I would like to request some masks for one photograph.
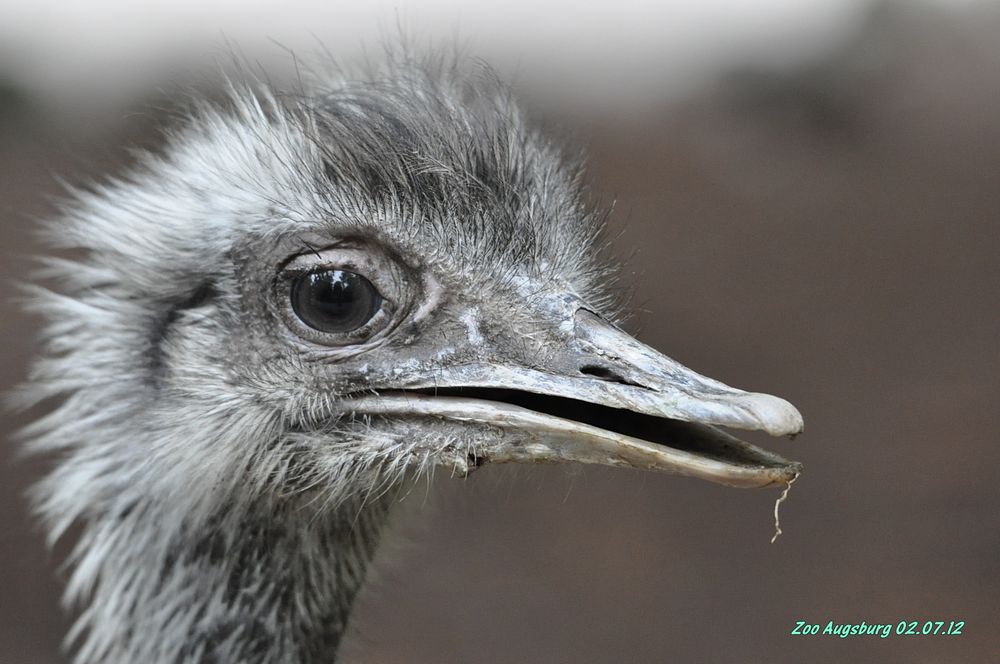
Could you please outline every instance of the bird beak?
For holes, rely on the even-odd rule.
[[[562,339],[529,357],[513,357],[509,347],[479,350],[490,361],[464,361],[417,378],[405,388],[349,400],[344,406],[355,413],[395,418],[433,420],[447,427],[476,428],[475,445],[440,455],[461,470],[470,471],[486,462],[577,462],[627,467],[693,476],[734,487],[760,487],[791,482],[799,473],[800,465],[734,437],[717,426],[763,431],[775,436],[793,436],[803,430],[802,417],[790,403],[775,396],[742,391],[701,375],[649,347],[603,319],[572,298],[562,298],[547,308],[547,316]],[[477,339],[480,345],[491,346],[491,341]]]

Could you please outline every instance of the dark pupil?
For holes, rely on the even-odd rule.
[[[342,270],[318,270],[301,275],[294,282],[291,293],[292,307],[298,317],[308,326],[324,332],[343,333],[358,329],[372,318],[381,306],[382,298],[368,279],[353,272]]]

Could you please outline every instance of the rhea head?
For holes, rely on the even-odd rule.
[[[79,253],[46,261],[54,292],[39,292],[35,302],[47,320],[44,354],[35,367],[31,397],[64,396],[61,406],[28,430],[35,450],[59,453],[55,469],[37,489],[37,504],[54,539],[73,523],[82,524],[67,599],[85,604],[77,628],[77,661],[330,661],[390,503],[406,479],[442,466],[458,476],[492,463],[576,462],[611,465],[688,475],[741,488],[785,484],[797,474],[799,465],[741,441],[719,426],[788,436],[802,430],[801,416],[782,398],[737,390],[694,372],[622,331],[611,285],[615,267],[600,259],[602,211],[591,204],[578,159],[541,134],[490,75],[401,57],[362,76],[320,80],[294,95],[235,85],[223,104],[197,103],[186,126],[172,132],[162,153],[145,155],[128,175],[76,192],[59,220],[48,227],[54,244]]]

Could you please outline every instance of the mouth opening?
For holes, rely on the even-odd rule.
[[[579,423],[673,449],[691,453],[703,458],[749,467],[784,468],[795,463],[736,438],[712,426],[643,414],[570,398],[510,389],[470,387],[444,387],[381,392],[384,396],[393,395],[419,394],[434,397],[447,397],[469,399],[514,405],[535,412]]]

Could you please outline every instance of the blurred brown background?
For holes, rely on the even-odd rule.
[[[612,223],[618,253],[628,257],[640,338],[691,367],[736,386],[779,394],[796,403],[806,418],[806,433],[795,441],[752,439],[805,464],[805,472],[782,508],[783,536],[771,546],[773,491],[735,491],[692,480],[604,469],[487,468],[464,481],[443,478],[410,510],[400,536],[383,550],[373,582],[357,607],[349,653],[358,662],[990,662],[1000,661],[1000,413],[1000,41],[1000,14],[988,7],[956,14],[912,12],[894,4],[870,12],[848,40],[821,59],[784,67],[738,67],[687,94],[629,110],[627,100],[601,116],[560,109],[549,117],[591,137],[592,181],[618,199]],[[25,374],[35,324],[12,304],[15,281],[39,249],[30,233],[36,217],[51,214],[56,174],[77,181],[128,167],[127,145],[154,145],[159,117],[142,102],[102,114],[36,98],[12,75],[0,87],[0,242],[3,293],[0,384],[12,386]],[[26,513],[25,491],[46,465],[38,460],[15,461],[16,444],[4,442],[0,457],[0,663],[60,663],[59,642],[71,621],[58,610],[61,546],[49,553]],[[797,620],[876,623],[955,619],[967,622],[962,636],[805,637],[788,634]],[[29,416],[4,416],[4,436]]]

